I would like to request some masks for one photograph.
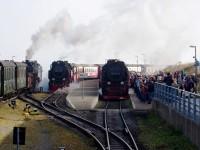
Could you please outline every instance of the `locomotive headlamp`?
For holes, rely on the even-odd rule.
[[[52,78],[53,82],[55,79],[56,78]]]
[[[63,82],[64,81],[67,79],[63,78]]]
[[[111,82],[109,81],[108,80],[107,85],[111,85]]]
[[[124,82],[122,81],[119,83],[122,85],[124,85]]]

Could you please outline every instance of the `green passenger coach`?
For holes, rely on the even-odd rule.
[[[15,93],[16,88],[15,77],[15,66],[16,66],[13,61],[3,60],[5,61],[0,61],[1,74],[0,79],[1,79],[0,86],[1,84],[0,91],[1,89],[0,93],[0,97],[6,96],[10,94]]]

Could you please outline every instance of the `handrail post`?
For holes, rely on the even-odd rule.
[[[179,99],[178,103],[179,101],[178,105],[178,109],[180,113],[181,111],[181,106],[183,99],[184,91],[182,89],[182,93],[180,93]]]
[[[179,90],[178,88],[175,92],[175,106],[174,106],[177,111],[177,102],[178,98],[179,94],[178,96],[179,92]]]
[[[195,97],[193,100],[193,117],[196,122],[197,117],[196,116],[196,110],[197,112],[196,108],[196,104],[197,106],[196,101],[196,94]]]
[[[191,109],[190,111],[191,107],[191,104],[190,106],[191,102],[190,99],[191,101],[191,92],[188,96],[187,103],[188,107],[187,105],[188,112],[187,110],[188,113],[187,114],[190,118],[190,113]]]
[[[183,112],[182,112],[185,116],[185,101],[186,95],[185,97],[186,92],[184,92],[183,99]]]
[[[200,100],[200,95],[198,94],[196,94],[183,90],[170,86],[164,85],[166,84],[158,83],[156,81],[154,88],[155,86],[155,93],[154,95],[157,101],[160,101],[160,103],[164,104],[169,107],[180,113],[184,116],[188,118],[192,119],[196,122],[200,123],[200,103],[199,98]]]

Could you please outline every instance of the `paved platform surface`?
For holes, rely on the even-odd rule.
[[[132,89],[129,89],[130,98],[132,102],[133,108],[134,110],[143,111],[147,111],[152,109],[152,104],[148,104],[146,101],[145,103],[140,101],[136,96],[136,95]]]
[[[67,98],[68,103],[72,108],[80,110],[84,110],[93,109],[96,105],[98,102],[98,98],[99,80],[86,80],[82,81],[79,81],[81,82],[71,84],[68,93],[69,91]]]

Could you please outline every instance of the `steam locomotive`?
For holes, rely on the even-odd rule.
[[[26,60],[25,62],[27,66],[26,68],[26,72],[27,82],[26,80],[27,84],[27,88],[30,89],[28,90],[32,92],[36,90],[36,88],[40,87],[39,86],[40,81],[41,83],[42,77],[42,68],[40,64],[38,63],[36,62],[38,61],[32,61]]]
[[[32,92],[36,90],[38,87],[38,85],[42,78],[42,67],[36,62],[38,61],[28,61],[28,60],[24,62],[17,62],[6,60],[1,60],[0,63],[0,97],[1,99],[9,97],[25,89]]]
[[[68,86],[69,86],[69,85],[72,80],[72,68],[70,64],[66,61],[54,61],[51,65],[48,75],[49,81],[49,91],[52,92],[56,91],[58,88],[62,88]]]
[[[129,85],[129,72],[124,62],[120,61],[116,59],[110,59],[112,60],[108,60],[106,64],[102,67],[101,79],[100,80],[102,91],[102,96],[103,100],[116,100],[125,99],[129,99],[129,93],[128,95]]]

